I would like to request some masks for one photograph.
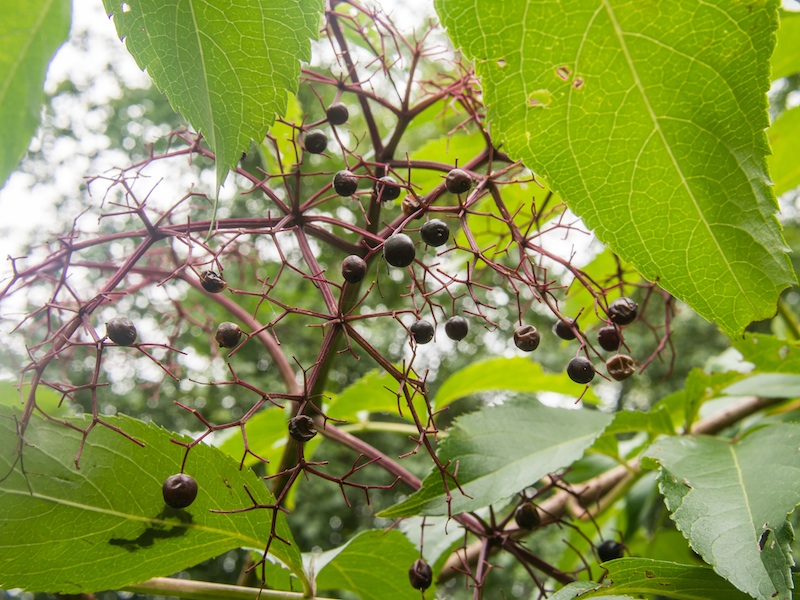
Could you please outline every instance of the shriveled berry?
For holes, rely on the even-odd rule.
[[[130,346],[136,341],[137,333],[135,326],[129,318],[122,316],[118,316],[111,319],[106,325],[108,338],[117,345],[124,346]]]
[[[434,326],[429,321],[421,319],[412,324],[409,329],[416,343],[421,344],[427,344],[434,338]]]
[[[377,181],[375,189],[377,197],[380,201],[387,202],[392,201],[398,198],[401,192],[401,188],[393,177],[389,176],[384,176]]]
[[[304,145],[307,152],[314,154],[320,154],[324,152],[327,146],[328,140],[327,135],[321,130],[311,130],[306,133],[304,139]]]
[[[432,569],[423,559],[417,559],[410,568],[408,573],[411,586],[415,589],[423,591],[430,587],[432,583]]]
[[[469,328],[468,323],[462,316],[452,316],[445,324],[445,334],[451,339],[455,341],[459,341],[466,337]]]
[[[515,345],[521,350],[527,352],[531,352],[537,349],[540,343],[541,336],[536,327],[529,325],[523,325],[516,329],[513,336]]]
[[[216,294],[226,290],[227,284],[223,278],[213,270],[207,270],[201,274],[200,281],[201,279],[201,285],[207,292]]]
[[[567,373],[571,380],[577,383],[586,384],[590,382],[595,377],[595,370],[590,360],[583,356],[579,356],[572,359],[567,366]]]
[[[237,346],[240,341],[243,332],[237,324],[230,322],[223,322],[218,327],[215,336],[215,338],[221,348],[233,348]]]
[[[423,212],[420,210],[422,206],[419,200],[411,194],[405,196],[401,203],[402,211],[405,216],[409,216],[413,215],[415,220],[423,218]]]
[[[423,241],[428,245],[436,247],[443,245],[448,241],[450,233],[447,224],[443,221],[439,219],[433,219],[423,224],[420,230],[420,234]]]
[[[288,427],[290,436],[297,442],[307,442],[317,435],[317,431],[313,419],[307,415],[299,415],[289,419]]]
[[[605,326],[598,331],[598,343],[604,350],[611,351],[616,351],[620,347],[621,341],[618,329],[612,325],[610,326]]]
[[[539,526],[541,522],[541,517],[535,505],[530,501],[525,501],[516,508],[514,515],[514,519],[516,523],[521,529],[532,530]]]
[[[604,562],[620,558],[622,558],[624,553],[624,546],[620,543],[614,540],[606,540],[597,547],[597,551],[600,562]]]
[[[454,194],[461,194],[467,192],[472,187],[473,183],[472,177],[463,169],[456,168],[451,170],[446,177],[445,181],[445,185],[448,191]]]
[[[576,336],[572,329],[574,323],[574,319],[568,319],[564,321],[558,321],[555,326],[554,329],[555,334],[562,339],[567,340],[571,340],[576,339]]]
[[[344,197],[351,196],[355,193],[358,187],[358,177],[349,170],[340,170],[335,175],[333,181],[333,187],[337,194]]]
[[[401,233],[396,233],[388,238],[384,244],[383,253],[385,260],[391,265],[397,267],[406,267],[413,263],[415,256],[415,250],[414,243],[408,235]]]
[[[635,362],[633,358],[629,356],[621,354],[610,357],[606,362],[606,367],[609,374],[613,378],[618,381],[626,379],[635,373]]]
[[[326,115],[329,122],[334,125],[342,125],[349,119],[349,112],[347,106],[340,102],[330,105],[326,111]]]
[[[622,297],[613,301],[609,304],[608,311],[609,319],[614,323],[618,325],[627,325],[631,323],[636,319],[638,312],[638,304],[630,298],[626,297]]]
[[[194,478],[183,473],[179,473],[171,476],[166,479],[162,486],[162,493],[165,503],[170,507],[176,509],[182,509],[191,505],[197,497],[198,491],[198,484]]]
[[[354,284],[360,282],[366,274],[367,266],[366,262],[360,257],[356,255],[349,255],[342,261],[341,268],[341,272],[344,279],[349,283]]]

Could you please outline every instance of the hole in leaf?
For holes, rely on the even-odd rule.
[[[552,99],[551,93],[547,90],[537,90],[528,95],[528,105],[531,107],[545,107],[549,105]]]
[[[507,64],[506,60],[501,58],[497,60],[497,64],[498,68],[505,68]]]
[[[567,65],[562,65],[556,68],[556,75],[563,80],[566,81],[568,80],[571,74],[571,71]]]
[[[572,85],[575,89],[579,89],[582,88],[585,82],[584,82],[583,78],[579,77],[576,77]]]

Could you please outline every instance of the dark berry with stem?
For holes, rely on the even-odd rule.
[[[411,586],[415,589],[423,591],[430,587],[432,583],[432,569],[423,559],[418,559],[411,566],[408,573]]]
[[[216,294],[226,290],[227,284],[223,278],[213,270],[207,270],[201,274],[200,281],[201,281],[201,285],[207,292]]]
[[[218,327],[215,336],[215,338],[220,347],[227,348],[233,348],[237,346],[241,338],[243,332],[237,324],[230,322],[223,322]]]
[[[198,492],[198,484],[194,478],[183,473],[179,473],[171,476],[166,479],[162,486],[162,493],[165,503],[170,507],[176,509],[182,509],[191,505],[197,496]]]
[[[617,381],[621,381],[630,377],[635,373],[635,362],[633,358],[629,356],[621,354],[610,357],[606,362],[606,367],[609,375]]]
[[[377,181],[375,189],[376,189],[377,198],[381,201],[386,202],[392,201],[398,198],[402,189],[394,178],[390,176],[384,176]]]
[[[590,360],[583,356],[579,356],[572,359],[567,366],[567,373],[571,380],[577,383],[586,384],[590,382],[595,377],[595,370]]]
[[[456,168],[451,170],[447,175],[445,181],[445,185],[448,191],[454,194],[461,194],[469,191],[473,184],[472,177],[463,169]]]
[[[597,547],[597,551],[600,562],[605,562],[623,557],[624,551],[624,547],[621,543],[614,540],[606,540]]]
[[[327,135],[321,130],[311,130],[306,133],[304,139],[304,147],[309,153],[316,154],[320,154],[324,152],[327,147],[328,141]]]
[[[523,325],[515,330],[513,337],[516,347],[525,352],[531,352],[537,349],[540,343],[541,336],[536,327],[529,325]]]
[[[465,338],[468,333],[469,328],[468,323],[462,316],[452,316],[445,324],[445,334],[451,339],[455,341],[459,341]]]
[[[341,125],[347,122],[349,116],[349,112],[347,106],[341,102],[337,102],[328,107],[326,114],[328,121],[333,125]]]
[[[295,441],[304,443],[307,442],[317,435],[317,431],[313,419],[307,415],[299,415],[290,419],[288,425],[289,434]]]
[[[136,341],[137,333],[135,326],[129,318],[122,316],[118,316],[111,319],[106,325],[108,338],[117,345],[124,346],[130,346]]]
[[[620,347],[621,341],[620,335],[618,329],[612,325],[601,327],[598,333],[598,343],[604,350],[611,351],[616,351]]]
[[[555,334],[562,339],[567,340],[572,340],[577,338],[572,328],[574,324],[574,319],[567,319],[565,320],[561,320],[557,322],[554,328]]]
[[[384,257],[389,264],[396,267],[405,267],[411,265],[415,258],[415,250],[414,243],[408,235],[401,233],[396,233],[388,238],[384,244],[383,251]]]
[[[439,219],[433,219],[423,224],[420,230],[420,234],[423,241],[429,246],[438,247],[444,244],[448,241],[450,233],[447,224],[443,221]]]
[[[349,255],[342,261],[341,268],[341,272],[344,279],[349,283],[354,284],[362,281],[365,276],[367,269],[367,264],[360,256],[354,255]]]
[[[615,324],[623,326],[632,323],[636,318],[638,314],[638,304],[630,298],[626,297],[622,297],[610,302],[608,309],[608,315],[610,320]]]
[[[535,505],[530,501],[525,501],[516,508],[514,515],[514,519],[519,528],[526,530],[533,530],[541,524],[541,517]]]
[[[412,324],[409,329],[416,343],[421,344],[427,344],[434,338],[434,326],[429,321],[421,319]]]
[[[340,170],[335,175],[333,181],[333,186],[336,193],[340,196],[346,197],[351,196],[355,193],[358,187],[358,177],[349,170]]]

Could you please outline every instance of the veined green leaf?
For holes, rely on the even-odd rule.
[[[800,137],[798,133],[800,129],[800,107],[794,107],[780,115],[772,124],[769,130],[769,138],[773,153],[770,159],[770,170],[775,187],[775,193],[779,195],[800,186],[800,161],[796,160],[800,153]]]
[[[778,30],[776,47],[771,59],[772,69],[772,78],[777,79],[791,75],[800,71],[800,13],[793,11],[780,10],[780,29]]]

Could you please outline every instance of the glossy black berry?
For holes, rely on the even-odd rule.
[[[622,297],[615,300],[610,303],[608,309],[609,319],[614,323],[622,326],[630,324],[636,319],[638,312],[638,304],[630,298],[626,297]]]
[[[380,201],[387,202],[392,201],[398,198],[402,189],[394,178],[390,176],[384,176],[377,181],[375,189],[377,197]]]
[[[419,200],[412,195],[406,195],[401,203],[402,211],[405,216],[412,216],[416,220],[421,219],[423,216],[422,205]]]
[[[122,316],[118,316],[111,319],[106,325],[108,338],[117,345],[124,346],[130,346],[136,341],[137,333],[135,326],[129,318]]]
[[[242,331],[237,324],[230,322],[223,322],[218,327],[215,336],[215,338],[220,347],[227,348],[234,348],[239,344],[242,335]]]
[[[409,327],[409,329],[416,343],[421,344],[427,344],[434,338],[434,326],[429,321],[423,320],[418,320]]]
[[[574,319],[568,319],[565,321],[558,321],[554,327],[554,331],[559,338],[566,340],[571,340],[576,339],[576,336],[572,329],[574,323]]]
[[[597,547],[597,552],[600,562],[604,562],[620,558],[622,558],[624,553],[624,546],[619,542],[612,540],[606,540]]]
[[[415,589],[424,591],[432,585],[432,569],[423,559],[417,559],[410,568],[408,573],[411,586]]]
[[[443,245],[448,241],[450,233],[447,224],[443,221],[439,219],[433,219],[426,222],[420,229],[420,234],[422,239],[427,245],[437,247]]]
[[[532,502],[526,501],[519,505],[514,514],[514,519],[518,527],[525,530],[532,530],[539,526],[541,522],[541,517],[537,509]]]
[[[363,280],[367,270],[367,264],[362,258],[356,255],[349,255],[342,261],[341,268],[342,277],[349,283],[354,284]]]
[[[618,381],[626,379],[635,373],[635,360],[629,356],[621,354],[616,355],[611,357],[606,362],[606,367],[608,372],[611,377]]]
[[[448,191],[454,194],[461,194],[469,191],[473,184],[472,177],[464,170],[456,168],[451,170],[446,177],[445,181],[445,185]]]
[[[567,366],[567,373],[571,380],[577,383],[586,384],[590,382],[595,377],[595,370],[590,360],[583,356],[579,356],[572,359]]]
[[[445,324],[445,333],[451,340],[458,341],[466,337],[469,328],[468,323],[462,316],[452,316]]]
[[[176,509],[182,509],[191,505],[197,496],[198,492],[198,484],[194,478],[182,473],[169,476],[162,485],[162,493],[165,503],[170,507]]]
[[[618,329],[613,326],[605,326],[598,331],[598,343],[604,350],[611,351],[616,351],[620,347],[621,341]]]
[[[340,102],[330,105],[325,113],[329,122],[334,125],[342,125],[349,119],[349,112],[347,106]]]
[[[216,294],[225,290],[227,286],[225,280],[213,270],[209,270],[202,273],[200,278],[201,282],[201,285],[207,292]]]
[[[322,130],[311,130],[306,133],[304,139],[304,147],[309,153],[316,154],[320,154],[324,152],[327,146],[328,140],[327,136]]]
[[[356,191],[358,187],[358,177],[348,170],[340,170],[335,175],[333,181],[333,187],[337,194],[344,197],[352,196]]]
[[[313,419],[307,415],[299,415],[290,419],[288,425],[289,434],[296,442],[307,442],[317,435],[317,431]]]
[[[384,244],[383,253],[385,260],[391,265],[397,267],[405,267],[411,265],[415,258],[415,250],[414,243],[408,235],[401,233],[397,233],[388,238]]]
[[[521,350],[527,352],[531,352],[537,349],[540,343],[541,336],[536,327],[529,325],[523,325],[516,329],[513,336],[515,345]]]

